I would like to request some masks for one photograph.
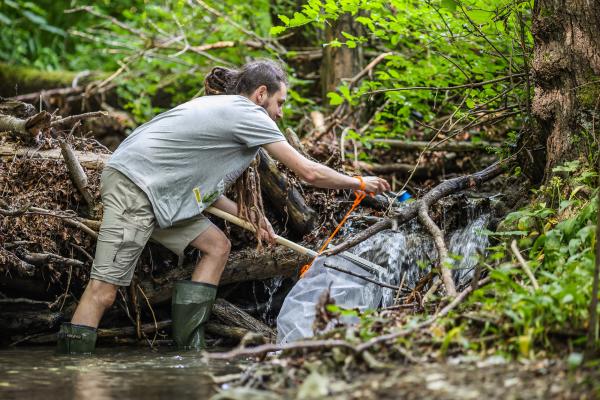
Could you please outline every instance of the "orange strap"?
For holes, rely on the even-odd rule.
[[[307,264],[302,267],[300,271],[300,279],[307,272],[312,265],[316,258],[320,256],[327,247],[331,241],[339,231],[346,221],[350,215],[356,208],[366,196],[365,189],[366,185],[361,176],[356,176],[354,177],[360,181],[360,190],[354,191],[355,199],[351,207],[337,226],[333,232],[328,238],[322,246],[315,257]]]

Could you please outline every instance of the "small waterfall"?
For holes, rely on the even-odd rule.
[[[345,308],[363,310],[376,308],[380,305],[384,307],[392,305],[396,294],[393,289],[387,289],[373,283],[366,282],[361,278],[326,267],[335,266],[344,270],[364,275],[364,271],[358,265],[339,256],[317,258],[310,269],[294,286],[284,301],[277,319],[278,333],[278,343],[285,343],[313,335],[313,324],[316,314],[316,305],[324,290],[329,290],[329,294],[337,304]],[[432,237],[415,221],[403,225],[399,231],[388,230],[381,232],[359,244],[353,249],[354,253],[385,268],[377,278],[381,281],[398,286],[404,275],[404,288],[412,289],[422,277],[428,274],[437,261],[437,253]],[[447,246],[453,263],[452,274],[459,287],[472,276],[478,252],[484,253],[488,242],[487,237],[481,232],[488,222],[489,214],[475,214],[476,209],[462,209],[447,224],[458,225],[467,220],[466,225],[446,234]],[[355,323],[350,320],[345,323]]]
[[[284,278],[282,277],[276,277],[264,282],[264,288],[268,294],[268,298],[265,306],[261,316],[264,321],[268,324],[272,324],[274,321],[271,315],[271,310],[273,303],[273,299],[274,295],[277,291],[282,285]]]
[[[356,246],[354,253],[386,268],[387,272],[378,278],[382,281],[395,285],[399,285],[404,274],[404,288],[414,288],[417,282],[430,271],[433,263],[437,261],[437,250],[431,237],[415,220],[395,231],[389,230],[381,232]],[[489,221],[490,214],[483,214],[473,217],[467,225],[454,231],[450,235],[446,235],[448,250],[453,259],[452,273],[456,284],[461,285],[468,281],[472,276],[477,260],[477,252],[484,253],[488,243],[488,238],[481,233]],[[392,289],[383,289],[383,307],[393,304],[395,293]]]

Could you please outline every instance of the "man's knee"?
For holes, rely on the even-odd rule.
[[[213,250],[214,255],[223,258],[227,259],[229,255],[231,250],[231,244],[230,240],[226,237],[224,237],[216,243],[215,242],[214,252]]]
[[[112,284],[96,280],[90,280],[88,287],[91,292],[94,302],[102,306],[106,309],[112,306],[115,300],[118,287]]]

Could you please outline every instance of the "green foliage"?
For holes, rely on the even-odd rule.
[[[66,11],[70,7],[88,6],[89,2],[52,2],[45,0],[34,3],[21,0],[1,0],[0,18],[2,22],[0,44],[0,59],[11,63],[28,65],[47,70],[59,69],[119,71],[113,80],[118,84],[118,91],[124,101],[123,107],[131,111],[140,123],[162,110],[152,104],[151,98],[168,98],[171,104],[186,101],[201,92],[204,73],[214,65],[239,65],[244,63],[247,57],[268,56],[269,52],[262,50],[241,52],[237,47],[227,47],[210,52],[189,50],[193,47],[217,42],[249,39],[234,23],[258,35],[267,35],[271,25],[268,0],[252,0],[245,2],[229,0],[211,6],[222,12],[228,20],[213,15],[195,3],[181,1],[150,4],[142,0],[96,1],[90,10]]]
[[[278,15],[282,24],[271,29],[273,36],[310,24],[321,28],[349,12],[363,28],[363,33],[347,32],[323,46],[376,48],[378,52],[393,51],[375,71],[373,80],[366,80],[351,90],[344,83],[334,92],[328,94],[329,105],[336,106],[345,103],[356,105],[374,99],[370,93],[377,90],[413,87],[442,88],[492,80],[499,77],[509,76],[522,68],[525,62],[522,51],[515,51],[520,24],[529,24],[532,2],[499,0],[489,1],[474,0],[462,1],[370,0],[310,0],[290,16]],[[375,137],[404,136],[407,129],[413,127],[414,120],[411,114],[417,112],[429,121],[434,115],[454,113],[457,118],[475,126],[487,109],[504,108],[507,114],[518,107],[527,94],[508,79],[461,92],[434,90],[385,91],[386,106],[375,118],[373,128],[361,138],[364,144]],[[530,50],[532,44],[532,36],[526,35],[523,47]],[[510,93],[510,104],[505,104]]]
[[[535,192],[537,199],[528,206],[507,216],[495,234],[502,242],[493,248],[491,262],[499,263],[499,267],[490,270],[494,283],[479,290],[473,300],[481,305],[482,312],[495,317],[496,325],[489,330],[508,337],[508,348],[524,356],[530,356],[535,344],[549,347],[553,344],[550,339],[552,333],[574,334],[582,340],[587,326],[593,272],[595,261],[596,229],[596,217],[598,210],[597,174],[575,161],[554,169],[555,175],[548,185]],[[539,290],[534,290],[532,284],[511,254],[509,244],[513,238],[518,239],[519,248],[528,250],[528,263],[539,284]]]

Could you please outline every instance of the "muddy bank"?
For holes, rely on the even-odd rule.
[[[327,374],[325,363],[317,362],[307,366],[304,372],[292,367],[293,362],[282,360],[272,364],[268,372],[266,368],[255,366],[254,379],[249,379],[246,386],[232,388],[230,384],[221,384],[221,392],[213,399],[270,398],[286,398],[309,399],[320,398],[343,399],[499,399],[594,399],[600,397],[600,371],[593,367],[571,369],[564,360],[552,359],[516,361],[508,362],[498,355],[483,359],[463,357],[451,358],[445,361],[410,365],[399,363],[382,366],[383,370],[378,372],[361,372],[347,373],[346,377]],[[297,386],[286,389],[286,383],[296,382]]]

